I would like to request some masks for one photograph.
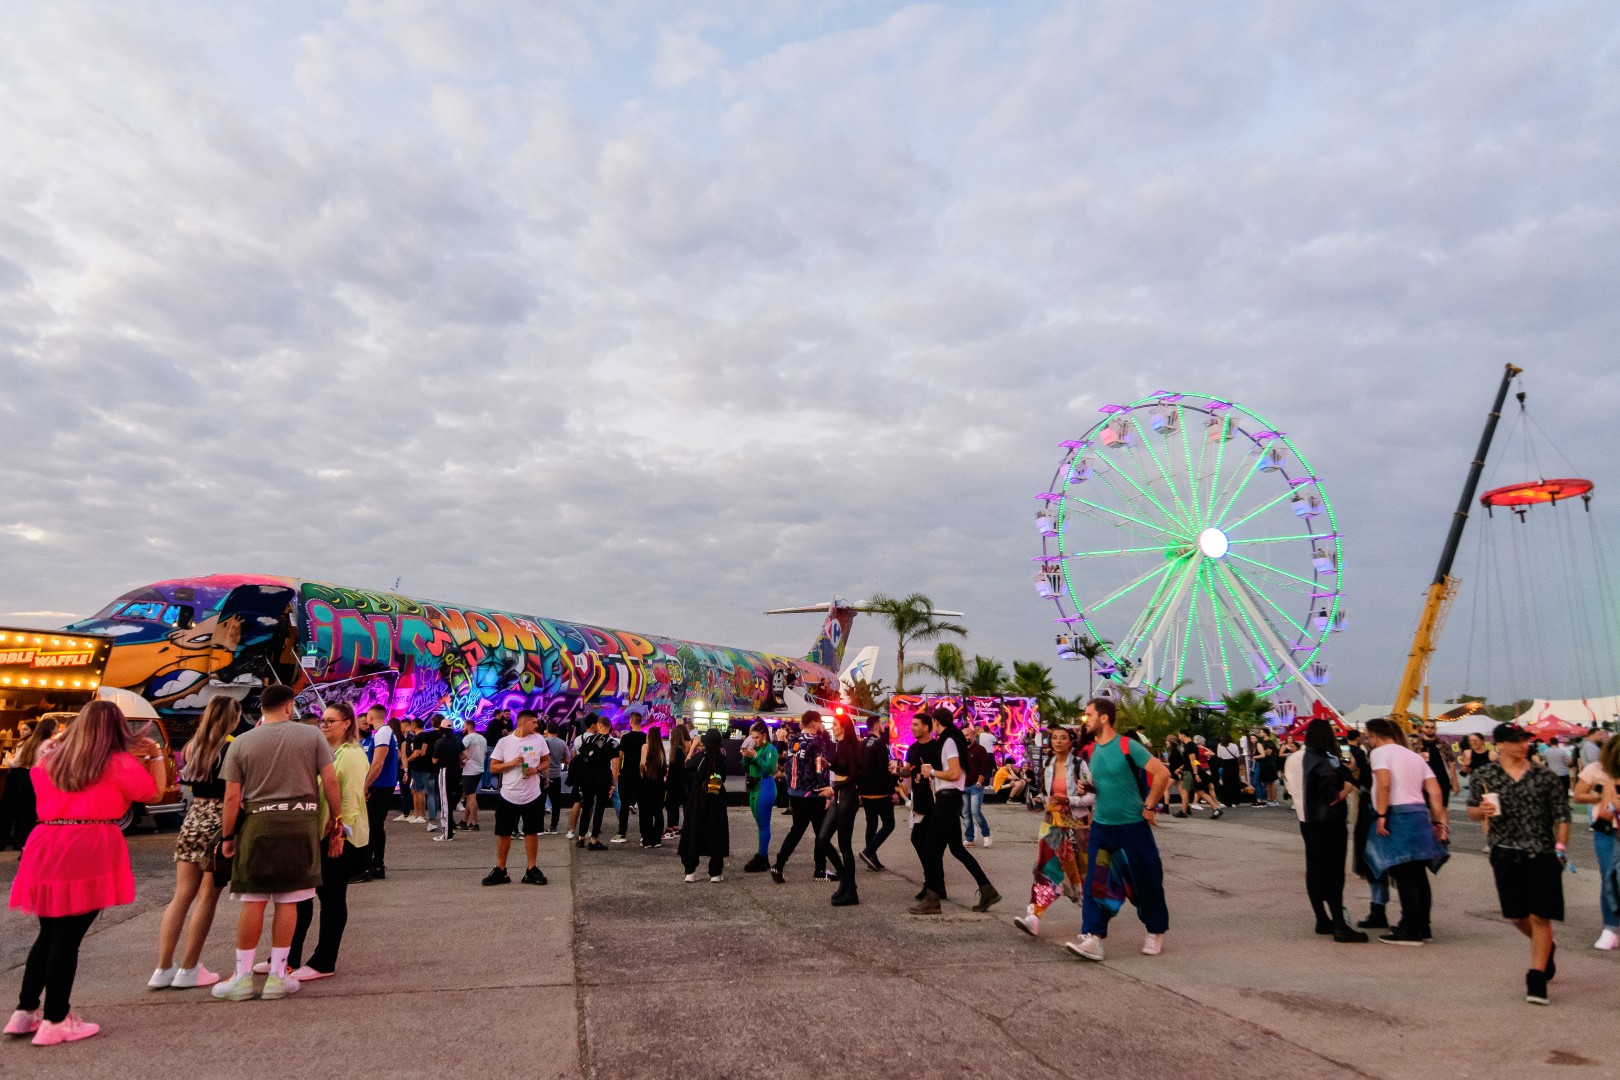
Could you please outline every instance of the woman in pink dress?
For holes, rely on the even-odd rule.
[[[69,1011],[81,940],[102,908],[132,903],[136,892],[128,849],[117,823],[132,802],[152,803],[159,797],[165,773],[159,748],[151,739],[133,737],[124,716],[114,703],[98,700],[85,705],[50,755],[31,770],[39,820],[24,849],[10,893],[10,908],[36,914],[40,929],[27,958],[18,1004],[3,1032],[14,1037],[32,1034],[34,1045],[52,1045],[91,1037],[100,1029]]]

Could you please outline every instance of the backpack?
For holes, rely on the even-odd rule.
[[[613,748],[609,738],[595,733],[584,740],[578,752],[568,764],[567,783],[574,788],[597,780],[610,770]]]
[[[1135,763],[1131,756],[1127,740],[1131,737],[1124,735],[1118,735],[1115,741],[1119,747],[1132,774],[1140,797],[1145,801],[1150,789],[1145,771]],[[1089,765],[1099,744],[1091,743],[1085,749],[1084,757]]]

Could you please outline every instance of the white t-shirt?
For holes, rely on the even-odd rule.
[[[935,792],[946,789],[965,790],[965,766],[960,763],[960,757],[955,740],[951,739],[944,739],[941,743],[941,768],[948,770],[953,761],[957,761],[962,772],[956,780],[948,781],[941,779],[937,771],[934,775],[933,780],[933,788]]]
[[[1609,786],[1612,782],[1600,763],[1594,762],[1583,766],[1576,780],[1589,783],[1593,786],[1593,793],[1601,797],[1606,796]],[[1588,807],[1590,820],[1597,820],[1597,804]]]
[[[537,768],[548,755],[549,749],[545,736],[538,731],[529,736],[521,738],[515,734],[506,735],[497,743],[494,753],[494,760],[505,762],[521,759],[531,769]],[[541,793],[541,775],[535,772],[524,778],[522,768],[512,768],[500,774],[501,780],[501,796],[506,802],[516,805],[524,805],[538,799]]]
[[[461,772],[463,776],[472,775],[481,775],[484,767],[484,760],[488,744],[486,738],[481,734],[475,732],[466,736],[463,741],[467,756],[463,763]]]
[[[978,737],[978,743],[988,752],[994,753],[997,743],[995,735],[988,731],[982,731]]]
[[[1424,781],[1436,777],[1425,759],[1415,752],[1396,743],[1389,743],[1373,749],[1370,755],[1370,767],[1373,771],[1388,770],[1390,775],[1389,806],[1425,804]]]

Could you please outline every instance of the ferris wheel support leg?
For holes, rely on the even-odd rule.
[[[1266,640],[1276,654],[1282,665],[1297,681],[1308,697],[1332,710],[1337,715],[1342,715],[1308,679],[1292,661],[1290,650],[1277,636],[1251,600],[1239,588],[1230,590],[1232,596],[1246,612],[1251,623]]]
[[[1189,561],[1176,588],[1161,610],[1158,625],[1146,645],[1143,657],[1144,661],[1148,660],[1159,647],[1167,633],[1173,620],[1169,617],[1171,612],[1177,609],[1197,576],[1197,567],[1205,557],[1198,551],[1189,557]],[[1145,661],[1134,670],[1127,684],[1132,689],[1139,687],[1147,675]]]

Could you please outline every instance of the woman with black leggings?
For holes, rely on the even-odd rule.
[[[922,771],[933,783],[934,806],[928,817],[928,863],[924,866],[925,894],[923,901],[911,911],[918,914],[936,914],[940,912],[939,899],[944,893],[944,853],[948,850],[971,874],[979,888],[979,899],[972,910],[983,913],[1002,898],[972,854],[963,845],[961,826],[965,784],[964,764],[967,741],[948,709],[941,708],[934,711],[933,728],[939,747],[940,766],[922,765]]]
[[[831,785],[822,791],[830,798],[815,841],[841,884],[830,900],[833,906],[851,906],[860,903],[855,876],[857,872],[852,840],[855,820],[860,801],[859,784],[863,769],[863,753],[852,718],[842,714],[835,719],[836,744],[829,770]],[[838,848],[834,850],[832,841],[835,834]]]

